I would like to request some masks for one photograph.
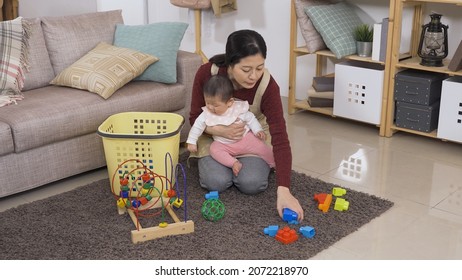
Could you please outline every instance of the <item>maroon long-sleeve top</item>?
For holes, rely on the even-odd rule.
[[[266,117],[270,132],[276,166],[275,166],[277,182],[278,186],[290,187],[290,180],[292,165],[292,157],[289,139],[288,138],[281,99],[279,86],[271,75],[270,81],[262,97],[260,107],[262,112]],[[203,87],[205,83],[211,76],[211,63],[206,63],[200,67],[196,74],[193,86],[190,119],[191,126],[202,111],[201,107],[205,106],[205,102],[203,94]],[[261,81],[261,78],[254,87],[250,89],[243,88],[234,91],[234,97],[238,99],[247,101],[252,104],[258,87]],[[227,67],[220,67],[218,75],[227,75]]]

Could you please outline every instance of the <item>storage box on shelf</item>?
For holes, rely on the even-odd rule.
[[[413,130],[425,132],[430,132],[436,129],[438,124],[438,119],[440,107],[440,102],[438,101],[433,103],[429,105],[421,105],[412,103],[396,101],[396,126],[406,128]]]
[[[431,132],[437,128],[441,93],[442,82],[448,75],[441,73],[435,73],[412,69],[408,69],[400,72],[395,75],[395,88],[394,92],[396,104],[395,126],[423,132]]]
[[[315,75],[316,77],[325,76],[325,66],[328,60],[332,61],[334,64],[346,61],[362,61],[381,66],[385,69],[386,61],[378,61],[374,60],[370,57],[361,57],[357,55],[349,55],[340,60],[339,61],[330,50],[322,50],[314,52],[309,52],[307,48],[303,46],[298,46],[298,30],[297,17],[294,0],[291,0],[290,43],[289,74],[288,111],[290,115],[301,110],[315,112],[331,116],[335,116],[333,107],[311,107],[307,99],[299,100],[296,99],[296,91],[297,58],[307,55],[316,55]],[[380,128],[379,135],[384,135],[385,131],[385,117],[387,97],[383,93],[388,93],[388,83],[383,83],[383,88],[380,89],[381,95],[380,105],[382,114],[380,117],[378,122],[374,121]],[[382,72],[383,80],[388,80],[388,70],[386,69]],[[390,9],[390,18],[389,27],[392,26],[393,20],[392,9]],[[389,47],[391,44],[391,32],[389,32],[389,36],[386,38]],[[387,47],[387,58],[391,54]],[[393,1],[395,0],[390,0],[390,5]],[[308,81],[312,79],[304,79]],[[356,119],[362,121],[364,120]]]
[[[394,92],[395,96],[395,100],[405,102],[422,105],[430,105],[440,100],[441,93],[442,81],[448,76],[442,73],[435,73],[411,69],[407,69],[396,74],[395,79],[395,88]]]
[[[346,61],[335,65],[334,107],[333,111],[334,115],[378,125],[380,124],[382,105],[382,93],[384,77],[384,68],[381,64],[366,63],[355,61]]]
[[[443,81],[438,127],[437,137],[451,141],[462,142],[462,76],[455,76]]]
[[[431,128],[429,132],[416,129],[410,129],[407,125],[405,126],[400,123],[401,119],[395,118],[398,113],[397,105],[394,101],[400,98],[397,94],[397,73],[409,69],[413,69],[427,72],[430,76],[439,78],[442,76],[462,76],[462,71],[451,71],[447,68],[451,60],[446,58],[443,62],[444,66],[440,67],[431,67],[420,65],[421,58],[417,56],[417,52],[423,22],[428,18],[424,17],[425,5],[428,3],[436,3],[452,5],[462,13],[462,2],[458,0],[417,0],[413,1],[401,0],[394,0],[394,19],[392,35],[392,45],[389,51],[391,52],[390,67],[390,85],[388,93],[385,130],[384,136],[391,137],[395,132],[400,131],[411,133],[434,138],[440,137],[441,133],[439,132],[441,125],[444,127],[443,122],[446,122],[444,115],[448,107],[440,105],[438,127],[437,131]],[[413,34],[410,41],[410,58],[401,60],[400,54],[401,36],[403,32],[402,24],[403,20],[403,8],[409,6],[414,8],[412,30],[406,30],[406,34]],[[419,89],[420,93],[426,90]],[[452,29],[458,28],[455,25]],[[428,101],[427,105],[432,103]]]

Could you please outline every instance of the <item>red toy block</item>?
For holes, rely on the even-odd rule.
[[[279,230],[278,231],[275,237],[276,239],[277,240],[284,244],[289,244],[294,242],[299,239],[298,238],[297,232],[293,229],[291,229],[287,226],[285,226],[285,227]]]
[[[139,200],[142,206],[143,205],[144,205],[148,203],[148,199],[145,197],[140,197]]]
[[[324,202],[324,203],[321,204],[321,202],[318,206],[318,209],[322,210],[324,213],[328,212],[329,209],[332,201],[332,194],[327,194],[326,198]]]
[[[167,192],[168,197],[171,198],[176,196],[176,191],[173,189],[169,189]]]
[[[144,182],[148,182],[151,178],[150,174],[146,173],[144,173],[141,177],[143,181]]]
[[[325,200],[327,196],[327,193],[318,193],[320,194],[315,194],[314,196],[314,200],[318,202],[318,204],[320,204],[324,203]]]

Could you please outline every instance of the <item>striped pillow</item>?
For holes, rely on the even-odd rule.
[[[13,103],[20,98],[19,96],[24,85],[24,75],[27,70],[28,72],[28,42],[30,35],[30,24],[21,17],[19,17],[13,20],[0,22],[0,103],[0,107],[6,105]]]
[[[157,57],[131,49],[118,47],[102,42],[96,46],[96,47],[63,71],[50,82],[50,84],[75,88],[89,91],[97,94],[106,99],[110,97],[114,92],[139,75],[150,65],[159,60]]]

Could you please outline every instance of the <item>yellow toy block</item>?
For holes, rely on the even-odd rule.
[[[340,211],[344,211],[348,210],[349,206],[349,202],[344,199],[340,198],[337,198],[335,202],[334,209],[335,210]]]
[[[168,194],[168,190],[164,190],[163,193],[164,198],[165,197],[169,197]]]
[[[345,189],[338,187],[334,187],[332,191],[332,193],[333,195],[339,197],[337,196],[342,196],[346,194],[346,189]]]
[[[178,198],[171,204],[175,207],[178,208],[180,208],[183,202],[183,200]]]
[[[125,208],[126,204],[125,200],[127,199],[119,198],[117,201],[117,206],[120,208]]]

